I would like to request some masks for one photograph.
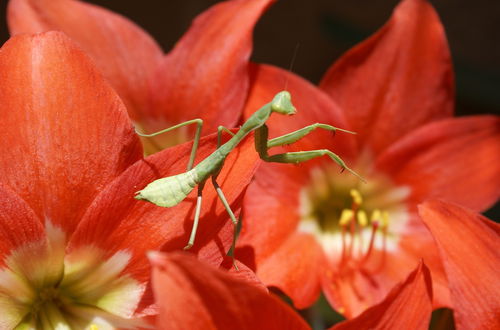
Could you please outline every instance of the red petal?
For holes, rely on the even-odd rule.
[[[252,285],[257,288],[261,289],[267,293],[269,292],[267,288],[251,269],[246,265],[240,261],[232,258],[233,257],[226,256],[220,266],[220,268],[228,271],[233,277]]]
[[[383,171],[390,173],[397,184],[411,187],[411,199],[416,204],[426,199],[433,198],[442,198],[468,207],[478,211],[484,210],[493,204],[500,196],[500,166],[500,143],[500,117],[490,116],[476,116],[444,120],[429,124],[415,131],[389,148],[377,161],[377,167]]]
[[[299,204],[299,194],[307,178],[308,167],[296,166],[289,164],[262,163],[256,173],[254,182],[249,186],[244,202],[244,218],[243,225],[237,246],[251,245],[258,261],[262,258],[266,258],[274,253],[279,246],[285,242],[288,237],[295,233],[299,220],[299,215],[295,206]]]
[[[275,94],[285,89],[291,93],[293,103],[297,110],[297,114],[290,118],[285,117],[278,114],[273,114],[268,122],[271,137],[286,134],[317,122],[328,124],[345,129],[350,129],[340,108],[331,98],[318,88],[300,77],[282,69],[268,65],[251,64],[252,73],[251,90],[245,106],[244,114],[246,118],[250,117],[253,113],[272,100]],[[319,129],[317,131],[290,146],[289,150],[308,150],[328,148],[337,153],[351,156],[356,155],[355,136],[339,131],[335,136],[330,132]]]
[[[5,265],[5,258],[12,254],[10,253],[18,247],[42,240],[45,236],[44,228],[39,218],[34,213],[29,206],[12,191],[7,187],[0,184],[0,199],[2,203],[0,210],[0,265],[2,269]]]
[[[220,125],[231,127],[235,125],[241,114],[241,110],[246,99],[248,87],[248,60],[252,47],[252,29],[264,10],[269,6],[272,0],[239,0],[221,2],[197,17],[190,29],[166,58],[159,69],[153,81],[154,88],[155,106],[149,109],[151,118],[160,118],[170,123],[174,123],[195,118],[203,118],[205,131],[212,132]]]
[[[145,251],[161,249],[165,251],[180,250],[187,244],[191,230],[196,200],[196,188],[182,203],[170,208],[159,207],[149,202],[134,200],[134,193],[155,179],[185,172],[192,143],[187,143],[176,147],[167,149],[134,164],[98,196],[82,220],[70,243],[68,250],[76,249],[83,245],[94,245],[101,248],[111,255],[118,251],[130,251],[133,257],[125,271],[141,281],[149,281],[149,265],[145,259]],[[218,266],[228,251],[233,237],[233,226],[225,209],[219,200],[211,183],[207,182],[204,190],[201,215],[195,243],[190,252],[195,253],[198,257]],[[258,157],[253,146],[253,139],[248,138],[229,155],[217,180],[233,210],[237,212],[240,207],[243,194],[256,168]],[[201,160],[215,150],[215,135],[201,139],[197,155]]]
[[[124,101],[132,117],[136,120],[144,109],[149,107],[149,92],[148,79],[159,64],[163,55],[162,50],[147,33],[130,21],[121,16],[97,6],[76,1],[68,0],[10,0],[8,8],[8,21],[11,34],[26,33],[36,33],[51,30],[58,30],[62,31],[72,38],[93,60],[98,68],[109,81]]]
[[[386,25],[369,39],[352,49],[330,68],[321,84],[322,88],[333,97],[344,110],[352,129],[357,132],[361,143],[368,145],[374,152],[379,152],[408,132],[423,124],[452,114],[454,94],[453,79],[449,50],[443,28],[436,13],[428,2],[421,0],[404,0],[395,10],[393,15]]]
[[[430,274],[426,266],[421,262],[415,270],[409,275],[405,281],[394,288],[380,304],[372,307],[356,318],[336,325],[331,329],[387,329],[428,329],[432,308],[432,288]]]
[[[434,200],[423,203],[419,208],[422,219],[433,235],[439,249],[450,285],[451,297],[457,329],[500,329],[500,285],[498,281],[500,266],[500,238],[498,231],[492,230],[493,223],[486,224],[487,219],[471,211],[453,204]],[[500,225],[495,224],[498,230]]]
[[[87,57],[70,42],[62,33],[52,32],[34,36],[23,35],[13,38],[3,46],[0,55],[0,108],[2,112],[0,123],[0,140],[6,147],[0,149],[0,173],[2,180],[26,201],[44,223],[47,219],[64,228],[67,234],[71,233],[89,204],[103,187],[141,157],[142,150],[121,101],[96,70]]]
[[[166,329],[258,329],[309,329],[304,320],[281,300],[227,274],[221,271],[201,263],[186,254],[177,253],[175,254],[151,254],[150,259],[153,265],[153,288],[159,308],[159,320],[158,327]]]

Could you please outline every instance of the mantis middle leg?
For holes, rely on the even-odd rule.
[[[219,171],[218,171],[212,175],[211,179],[219,198],[223,204],[231,219],[231,220],[235,226],[238,222],[225,197],[219,185],[216,180],[220,172],[220,168]],[[222,131],[223,132],[224,131],[232,135],[235,135],[230,130],[223,126],[219,126],[218,129],[217,144],[217,148],[219,148],[221,144]]]
[[[198,187],[197,204],[196,202],[195,215],[193,225],[191,232],[189,241],[185,248],[185,250],[189,249],[193,246],[198,226],[201,209],[202,198],[202,194],[203,188],[205,183],[203,181]],[[211,178],[216,191],[219,198],[223,204],[231,219],[233,224],[237,225],[237,221],[220,187],[216,181],[217,176],[220,171],[217,171]],[[218,129],[217,144],[217,148],[219,148],[221,144],[222,131],[226,131],[232,135],[234,135],[230,130],[222,126],[219,126]]]
[[[200,138],[203,123],[203,119],[194,119],[176,125],[162,130],[151,134],[144,134],[136,130],[135,130],[138,135],[144,137],[153,137],[173,130],[187,125],[196,124],[197,126],[194,139],[192,148],[187,168],[188,171],[192,169],[194,162]]]

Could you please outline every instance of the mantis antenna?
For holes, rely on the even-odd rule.
[[[197,129],[188,166],[186,172],[158,179],[150,183],[143,189],[136,192],[135,199],[144,200],[162,207],[172,207],[183,201],[194,188],[198,187],[193,227],[187,244],[184,249],[190,249],[194,244],[200,215],[202,200],[202,192],[206,182],[210,178],[219,197],[236,229],[238,222],[217,181],[217,177],[221,170],[227,156],[250,132],[255,131],[255,147],[261,159],[268,162],[289,163],[297,164],[318,157],[326,156],[338,164],[342,169],[348,171],[363,181],[365,180],[346,165],[342,159],[330,150],[322,149],[307,151],[289,152],[273,155],[268,155],[268,150],[273,147],[287,145],[298,141],[317,128],[335,132],[340,131],[352,134],[356,133],[325,124],[316,123],[290,133],[268,140],[268,128],[266,123],[272,113],[283,115],[294,115],[296,110],[291,101],[291,94],[286,91],[281,91],[268,103],[254,113],[240,128],[235,134],[220,125],[218,129],[218,143],[216,151],[195,166],[193,164],[199,142],[202,123],[201,119],[191,120],[152,134],[139,134],[146,137],[154,136],[183,126],[196,123]],[[221,135],[223,131],[229,132],[233,137],[221,146]]]
[[[295,46],[290,64],[288,72],[292,72],[295,61],[297,57],[298,52],[300,45],[300,44],[298,41]],[[285,77],[284,90],[285,91],[289,90],[288,89],[288,77]]]

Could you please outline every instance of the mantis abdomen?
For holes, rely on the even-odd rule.
[[[153,181],[140,191],[136,192],[135,199],[145,200],[163,207],[171,207],[178,204],[188,196],[188,195],[200,181],[195,169],[193,169],[187,172]]]

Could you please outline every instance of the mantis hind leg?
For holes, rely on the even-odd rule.
[[[195,124],[197,125],[193,144],[187,168],[188,171],[192,169],[194,162],[201,134],[203,123],[203,119],[194,119],[176,125],[162,130],[151,134],[145,134],[135,130],[138,135],[144,137],[153,137],[188,125]]]
[[[191,248],[194,244],[194,243],[199,222],[202,200],[202,193],[204,186],[204,184],[200,184],[198,187],[197,201],[195,211],[195,213],[193,225],[188,243],[184,248],[184,250],[187,250]]]

